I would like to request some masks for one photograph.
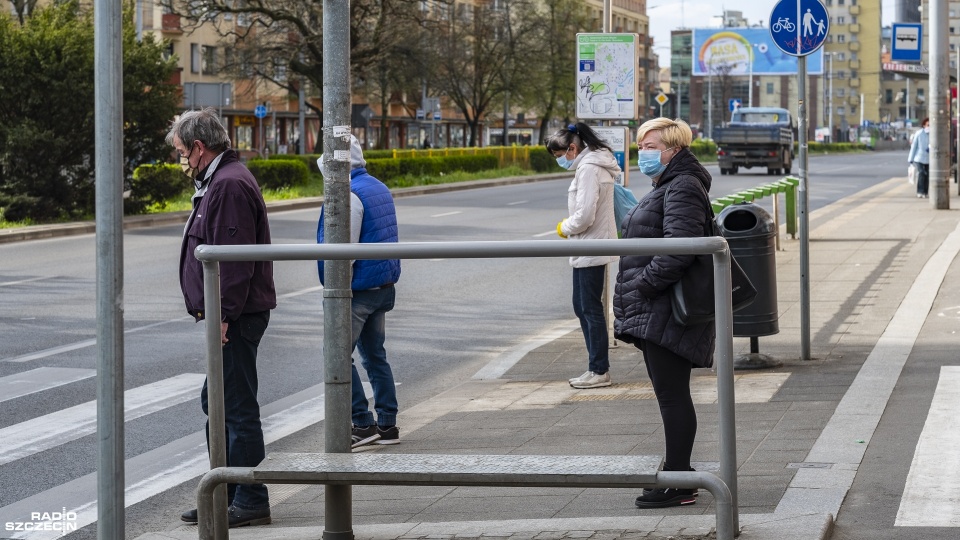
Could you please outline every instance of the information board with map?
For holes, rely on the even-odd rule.
[[[581,119],[638,119],[638,80],[636,73],[639,62],[639,35],[631,33],[579,33],[577,39],[576,116]]]

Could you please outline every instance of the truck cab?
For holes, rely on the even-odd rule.
[[[768,107],[742,107],[734,111],[730,122],[724,126],[715,129],[713,135],[718,148],[717,153],[721,174],[737,174],[739,168],[766,167],[767,173],[773,175],[790,173],[794,156],[794,140],[796,132],[796,125],[794,117],[787,109]]]

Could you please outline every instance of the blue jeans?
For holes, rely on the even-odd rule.
[[[369,407],[355,363],[352,364],[352,423],[360,428],[375,425],[387,427],[396,425],[396,419],[398,408],[395,385],[391,367],[387,360],[384,344],[385,338],[385,314],[394,308],[396,291],[392,285],[381,289],[353,291],[352,306],[352,331],[354,348],[359,351],[362,365],[366,372],[373,390],[376,415],[376,422]]]
[[[574,311],[578,318],[585,340],[589,359],[588,370],[598,374],[605,374],[609,369],[608,346],[608,333],[602,298],[606,269],[605,265],[580,268],[573,268],[573,303]]]
[[[234,321],[228,321],[227,342],[222,348],[223,360],[224,394],[227,466],[238,467],[255,467],[265,458],[264,440],[257,397],[258,383],[256,362],[258,345],[268,325],[270,312],[244,314]],[[269,506],[267,487],[262,484],[228,484],[228,503],[247,510],[258,510]],[[208,414],[207,382],[205,380],[201,393],[201,405],[204,413]],[[209,419],[207,425],[207,437],[209,449]]]

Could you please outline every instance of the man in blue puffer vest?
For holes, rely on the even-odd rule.
[[[399,431],[396,425],[398,406],[393,374],[384,349],[385,333],[385,314],[393,309],[396,295],[394,285],[400,277],[400,261],[396,259],[384,260],[355,260],[352,266],[352,327],[353,347],[359,350],[361,361],[373,389],[376,419],[370,410],[355,363],[352,366],[352,448],[372,444],[399,444]],[[359,141],[351,135],[350,161],[351,213],[351,243],[398,242],[398,228],[393,198],[388,188],[380,181],[367,173]],[[317,236],[318,243],[324,243],[324,213],[321,207]],[[319,279],[324,282],[323,261],[318,261]],[[327,176],[322,154],[318,161],[321,172]]]

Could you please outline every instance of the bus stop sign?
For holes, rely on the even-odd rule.
[[[830,19],[826,9],[819,0],[780,0],[775,6],[771,13],[769,25],[771,38],[782,51],[793,56],[806,56],[821,47],[829,34]]]

